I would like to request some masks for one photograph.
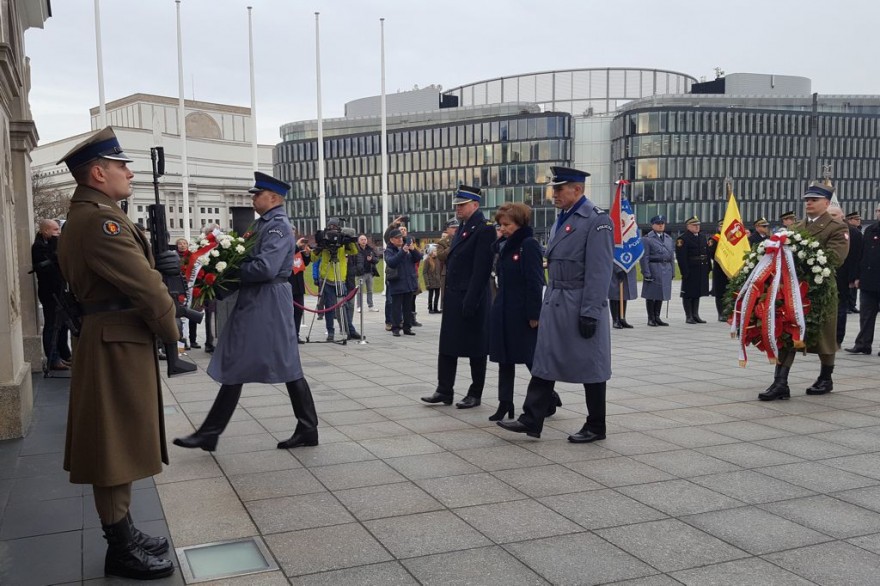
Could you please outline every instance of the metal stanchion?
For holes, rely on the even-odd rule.
[[[362,274],[359,278],[359,287],[357,295],[358,299],[354,300],[356,305],[358,300],[360,301],[360,330],[361,339],[357,342],[359,345],[364,344],[368,344],[366,337],[364,326],[364,314],[366,311],[364,304],[364,277]]]

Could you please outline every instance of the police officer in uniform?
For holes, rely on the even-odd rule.
[[[767,239],[770,235],[770,226],[768,221],[762,217],[755,222],[754,225],[755,231],[750,234],[748,238],[749,243],[753,247],[757,244]]]
[[[240,290],[232,313],[222,331],[206,372],[222,386],[204,422],[196,432],[184,438],[176,438],[173,444],[187,448],[199,448],[209,452],[214,450],[237,405],[244,383],[285,384],[298,423],[292,437],[277,444],[279,449],[318,445],[318,421],[312,396],[301,366],[294,316],[291,307],[292,292],[288,280],[291,274],[296,245],[292,228],[284,208],[284,199],[291,186],[262,172],[255,172],[255,186],[248,191],[252,194],[252,205],[260,217],[255,223],[252,237],[258,239],[239,268]]]
[[[438,385],[433,395],[421,398],[422,402],[452,404],[458,357],[469,357],[472,381],[466,396],[455,405],[462,410],[480,405],[485,382],[488,354],[490,302],[490,277],[493,255],[491,246],[495,239],[495,229],[479,209],[481,201],[481,189],[462,185],[453,199],[458,226],[447,253],[446,262],[446,275],[438,357]]]
[[[643,283],[641,296],[646,300],[648,319],[647,325],[653,327],[670,325],[660,318],[663,301],[671,300],[671,287],[674,271],[675,246],[671,237],[664,232],[666,221],[665,216],[659,215],[651,219],[652,231],[642,238],[644,253],[639,262],[643,277]]]
[[[154,335],[166,343],[175,345],[179,337],[175,307],[157,269],[170,275],[179,274],[179,257],[175,251],[157,251],[155,262],[148,241],[117,204],[131,196],[133,174],[126,165],[132,160],[123,152],[110,126],[88,136],[59,161],[66,163],[77,184],[58,250],[61,271],[79,302],[83,318],[73,360],[64,464],[72,483],[93,485],[94,500],[108,546],[105,558],[105,574],[137,579],[152,579],[168,576],[175,570],[171,561],[159,557],[169,549],[167,539],[148,537],[133,526],[129,511],[132,482],[162,472],[162,463],[168,463],[157,350]]]
[[[710,260],[714,251],[715,241],[700,231],[700,219],[694,216],[686,221],[686,230],[676,241],[676,256],[682,279],[681,294],[687,324],[697,324],[706,323],[699,315],[699,307],[700,297],[709,295],[709,282]]]
[[[594,205],[584,194],[586,172],[564,167],[551,167],[554,206],[561,211],[551,231],[546,253],[549,277],[541,311],[533,367],[522,414],[517,421],[496,421],[497,425],[510,431],[540,437],[545,417],[554,400],[553,392],[556,381],[580,383],[584,386],[588,413],[586,422],[579,431],[569,436],[568,441],[575,443],[588,443],[606,438],[605,406],[606,384],[611,375],[611,345],[608,297],[613,261],[613,225],[607,213]]]
[[[612,277],[611,284],[609,288],[609,300],[613,329],[630,329],[634,327],[626,321],[626,309],[627,301],[635,299],[638,297],[636,271],[635,270],[625,271],[616,264],[612,267]],[[620,297],[621,287],[619,286],[622,282],[623,298]]]
[[[804,193],[806,218],[792,226],[794,230],[804,230],[816,239],[836,264],[828,267],[837,269],[846,258],[849,251],[849,236],[847,227],[844,222],[834,218],[827,212],[835,189],[815,181]],[[836,338],[836,311],[822,325],[819,339],[814,347],[808,347],[806,351],[819,354],[821,366],[819,377],[805,392],[810,395],[820,395],[833,391],[832,375],[835,362],[835,354],[838,348]],[[795,349],[788,348],[780,351],[774,376],[774,381],[769,388],[759,395],[760,400],[765,401],[790,398],[788,376],[795,357]]]

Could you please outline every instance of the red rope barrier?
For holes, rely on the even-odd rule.
[[[311,309],[294,301],[293,300],[293,305],[300,309],[313,313],[323,314],[328,312],[333,311],[353,298],[357,293],[359,289],[358,288],[354,288],[343,298],[331,307],[322,309]]]

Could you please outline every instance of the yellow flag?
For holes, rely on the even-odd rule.
[[[719,264],[727,276],[733,278],[744,264],[743,255],[751,249],[747,236],[746,229],[742,222],[736,201],[733,193],[729,190],[729,199],[724,218],[722,228],[719,234],[715,254],[715,262]]]

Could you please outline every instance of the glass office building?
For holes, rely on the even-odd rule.
[[[403,213],[410,217],[410,229],[419,237],[437,237],[454,211],[450,201],[459,184],[479,186],[483,191],[483,211],[489,219],[494,209],[504,201],[524,202],[536,208],[534,220],[539,227],[552,224],[555,212],[545,200],[545,180],[551,165],[568,165],[571,157],[571,116],[563,113],[544,113],[532,104],[503,108],[454,108],[425,114],[420,121],[414,116],[392,116],[388,122],[388,175],[389,211],[392,217]],[[325,121],[324,145],[327,217],[341,217],[358,232],[378,237],[386,227],[381,224],[381,157],[379,119],[369,118],[367,128],[356,127],[364,120]],[[292,187],[287,203],[288,211],[298,231],[309,235],[319,229],[318,196],[319,192],[317,140],[310,123],[296,123],[283,126],[282,135],[289,139],[276,146],[274,154],[275,171],[280,178],[291,183]]]
[[[802,195],[811,180],[822,176],[823,168],[830,167],[840,204],[847,211],[859,211],[869,219],[880,194],[880,98],[865,96],[818,96],[814,107],[812,96],[782,97],[752,97],[721,95],[692,95],[634,101],[622,107],[612,125],[612,165],[622,169],[626,178],[632,181],[631,196],[639,223],[645,227],[652,216],[663,213],[674,230],[693,214],[712,224],[723,216],[727,200],[725,178],[730,177],[742,217],[747,225],[764,216],[774,224],[782,212],[793,209],[802,216]]]

